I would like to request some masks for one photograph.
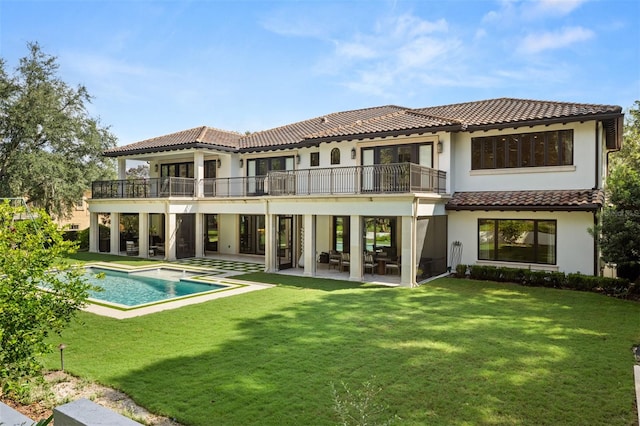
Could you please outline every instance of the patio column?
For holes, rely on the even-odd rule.
[[[165,231],[165,242],[166,246],[165,251],[165,260],[172,261],[176,261],[176,214],[166,212]]]
[[[307,214],[303,216],[304,246],[303,254],[304,256],[304,276],[316,276],[316,215],[311,215]]]
[[[195,257],[204,257],[205,255],[204,244],[204,240],[206,236],[204,226],[204,214],[200,213],[196,213],[195,216]]]
[[[99,226],[98,213],[90,212],[90,220],[89,243],[89,252],[99,252],[99,238],[100,230]]]
[[[110,254],[119,255],[120,253],[120,213],[110,212]]]
[[[204,196],[204,184],[203,180],[204,176],[204,156],[203,152],[194,152],[194,168],[195,190],[195,197],[199,198]],[[196,256],[199,256],[200,250],[199,252],[196,245]],[[196,229],[197,227],[197,218],[196,220]],[[197,231],[195,235],[198,235]]]
[[[412,216],[402,216],[402,230],[401,253],[401,278],[400,285],[407,287],[412,287],[416,286],[416,255],[416,234],[417,230],[416,221]]]
[[[265,214],[265,272],[277,272],[277,243],[278,236],[276,220],[277,220],[277,216],[272,214]]]
[[[361,216],[353,215],[350,218],[350,270],[349,281],[363,281],[363,244],[362,223]]]
[[[149,258],[149,213],[139,213],[139,227],[138,232],[139,238],[138,240],[139,256],[145,258]]]

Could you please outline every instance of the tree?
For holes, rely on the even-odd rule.
[[[633,281],[637,280],[640,274],[640,214],[640,101],[636,101],[633,108],[629,110],[625,125],[623,145],[620,151],[611,156],[610,171],[606,184],[607,203],[600,215],[599,224],[595,229],[595,234],[599,235],[603,261],[614,263],[618,265],[618,275]]]
[[[3,393],[21,397],[28,391],[27,383],[43,369],[37,357],[54,349],[46,338],[52,333],[60,333],[86,301],[91,286],[85,282],[79,270],[71,267],[64,257],[74,251],[74,243],[64,240],[62,231],[43,210],[34,210],[31,214],[23,207],[14,207],[6,200],[0,203],[0,366],[0,381]]]
[[[132,167],[126,170],[126,179],[144,179],[149,178],[149,164],[139,164],[135,167]]]
[[[70,87],[57,76],[58,66],[55,57],[44,54],[37,43],[29,43],[29,55],[21,59],[12,76],[6,73],[4,60],[0,58],[0,197],[25,197],[30,204],[44,208],[50,215],[65,217],[89,187],[92,181],[113,176],[114,168],[112,161],[102,156],[104,150],[115,146],[116,138],[96,119],[89,116],[86,106],[92,100],[84,86]]]

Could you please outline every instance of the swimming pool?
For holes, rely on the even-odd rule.
[[[90,291],[90,298],[111,304],[122,305],[128,308],[216,291],[230,287],[223,284],[198,282],[194,281],[192,277],[203,273],[163,268],[141,271],[120,271],[95,267],[87,267],[85,277],[90,284],[102,288],[103,291]]]

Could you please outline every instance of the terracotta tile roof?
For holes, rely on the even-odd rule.
[[[431,116],[410,110],[401,110],[383,116],[379,116],[364,120],[360,120],[307,135],[305,139],[309,140],[313,139],[330,138],[361,135],[370,135],[388,132],[399,132],[405,130],[409,130],[433,128],[440,128],[460,125],[458,121]]]
[[[405,111],[408,109],[398,106],[388,105],[377,107],[355,110],[333,113],[326,115],[251,134],[242,138],[239,145],[240,149],[247,150],[254,148],[260,148],[293,144],[300,143],[309,136],[340,127],[348,126],[360,121],[365,121],[399,112]]]
[[[467,129],[472,130],[473,127],[497,127],[501,124],[510,124],[518,122],[530,122],[575,119],[606,114],[620,114],[623,110],[618,106],[545,101],[508,98],[499,98],[479,101],[415,109],[414,111],[441,117],[459,120],[462,124],[462,130]]]
[[[520,191],[488,191],[466,192],[456,192],[446,205],[446,210],[522,210],[526,211],[537,210],[549,211],[554,210],[562,211],[571,210],[593,211],[602,206],[604,201],[604,194],[602,190],[596,189],[583,189],[581,190],[542,190]]]
[[[204,126],[146,140],[106,151],[104,155],[111,156],[207,146],[233,150],[250,151],[308,144],[317,144],[323,141],[351,139],[381,135],[409,134],[413,131],[455,131],[507,127],[515,124],[528,125],[539,123],[560,122],[593,118],[617,118],[622,116],[622,109],[618,106],[542,101],[505,98],[413,109],[392,105],[338,112],[246,135],[212,128]]]
[[[226,131],[205,126],[199,127],[178,132],[145,140],[131,144],[110,149],[105,151],[105,155],[110,156],[138,153],[163,151],[168,149],[175,149],[188,148],[196,146],[206,146],[228,148],[235,150],[241,135],[235,132]]]

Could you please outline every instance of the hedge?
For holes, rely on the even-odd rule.
[[[636,299],[640,298],[640,287],[626,279],[583,275],[578,273],[568,273],[516,268],[500,267],[480,265],[469,265],[461,264],[456,267],[456,276],[460,278],[467,277],[473,279],[516,283],[522,285],[595,292],[619,298],[625,298]]]

